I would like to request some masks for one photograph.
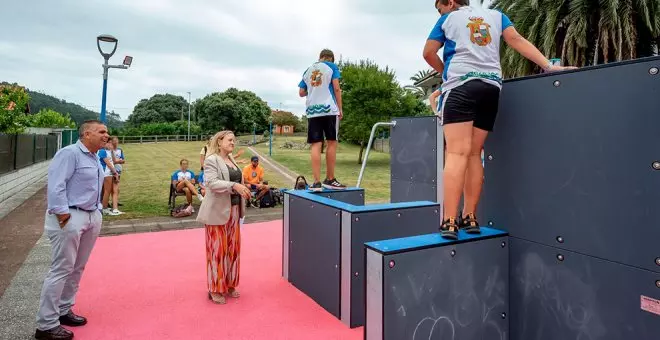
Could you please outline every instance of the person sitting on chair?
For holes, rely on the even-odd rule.
[[[206,190],[204,182],[204,173],[203,169],[202,169],[197,178],[197,183],[199,187],[198,191],[204,198],[205,196]]]
[[[263,181],[264,173],[264,169],[259,164],[259,158],[256,156],[252,156],[251,160],[251,164],[247,165],[243,170],[243,175],[245,183],[249,187],[251,191],[257,193],[255,200],[257,202],[270,190],[269,185],[268,187],[267,182]]]
[[[177,192],[184,192],[186,196],[188,205],[192,205],[192,198],[194,194],[201,201],[203,200],[203,196],[199,193],[195,187],[195,174],[188,169],[189,163],[187,159],[180,159],[180,169],[175,171],[172,175],[171,180],[172,180],[172,184],[175,188]]]

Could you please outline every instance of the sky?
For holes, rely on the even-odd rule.
[[[32,90],[46,93],[98,112],[101,104],[103,59],[97,49],[96,36],[109,33],[119,39],[118,49],[109,63],[121,64],[125,55],[134,57],[129,70],[109,69],[107,107],[126,120],[139,100],[161,93],[180,95],[187,99],[190,91],[192,102],[214,92],[220,92],[232,87],[253,91],[275,109],[288,110],[300,116],[304,111],[304,99],[298,96],[297,86],[305,69],[318,58],[319,53],[324,47],[333,50],[337,58],[352,60],[369,59],[383,66],[393,68],[401,85],[411,85],[410,77],[420,70],[429,68],[422,56],[422,48],[429,33],[439,16],[433,7],[433,0],[201,0],[176,1],[172,0],[67,0],[49,1],[26,0],[22,1],[3,1],[0,27],[0,81],[16,82]]]

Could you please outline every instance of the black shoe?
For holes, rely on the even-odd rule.
[[[334,190],[341,190],[346,189],[346,186],[337,181],[336,178],[332,178],[334,179],[325,179],[322,185],[324,188]]]
[[[309,189],[309,190],[314,191],[322,191],[323,189],[323,187],[321,183],[320,182],[316,182],[310,186]]]
[[[456,223],[454,218],[449,218],[443,222],[440,228],[441,236],[444,238],[453,240],[457,240],[458,238],[458,233],[459,229]]]
[[[66,315],[60,316],[59,319],[61,325],[70,326],[74,327],[79,326],[85,325],[87,323],[87,319],[81,316],[79,316],[75,314],[71,311],[69,311]]]
[[[44,331],[37,329],[35,333],[35,339],[44,340],[69,340],[73,339],[74,333],[60,326],[57,327]]]
[[[461,218],[461,221],[459,225],[461,229],[465,230],[466,233],[473,234],[480,234],[480,229],[479,224],[474,213],[468,213],[468,215]]]

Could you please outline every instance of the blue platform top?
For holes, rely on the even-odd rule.
[[[492,238],[496,237],[507,236],[508,232],[486,227],[480,227],[482,234],[468,234],[464,231],[460,229],[458,240],[451,240],[441,237],[440,233],[429,234],[400,238],[368,242],[364,245],[384,255],[402,252],[417,250],[425,248],[437,247],[463,243],[473,241]]]
[[[411,208],[416,207],[439,206],[439,204],[435,202],[427,201],[403,202],[397,203],[390,203],[367,205],[354,205],[331,199],[318,194],[322,193],[335,192],[337,191],[329,190],[317,193],[307,190],[290,190],[285,193],[302,198],[321,204],[335,208],[352,213],[370,212],[375,211],[389,210]],[[364,190],[359,188],[351,188],[355,190]]]
[[[328,193],[335,192],[357,191],[364,191],[364,188],[352,187],[347,187],[346,189],[340,190],[333,190],[324,188],[323,187],[321,191],[314,191],[307,189],[304,190],[286,189],[281,190],[282,192],[286,192],[292,194],[300,193],[302,192],[314,194]]]

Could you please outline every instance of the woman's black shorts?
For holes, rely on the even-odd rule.
[[[448,91],[441,96],[440,103],[440,111],[441,123],[444,125],[453,123],[457,123],[473,121],[473,126],[486,131],[493,131],[496,118],[498,112],[500,91],[499,87],[477,79],[466,82],[462,85]]]

